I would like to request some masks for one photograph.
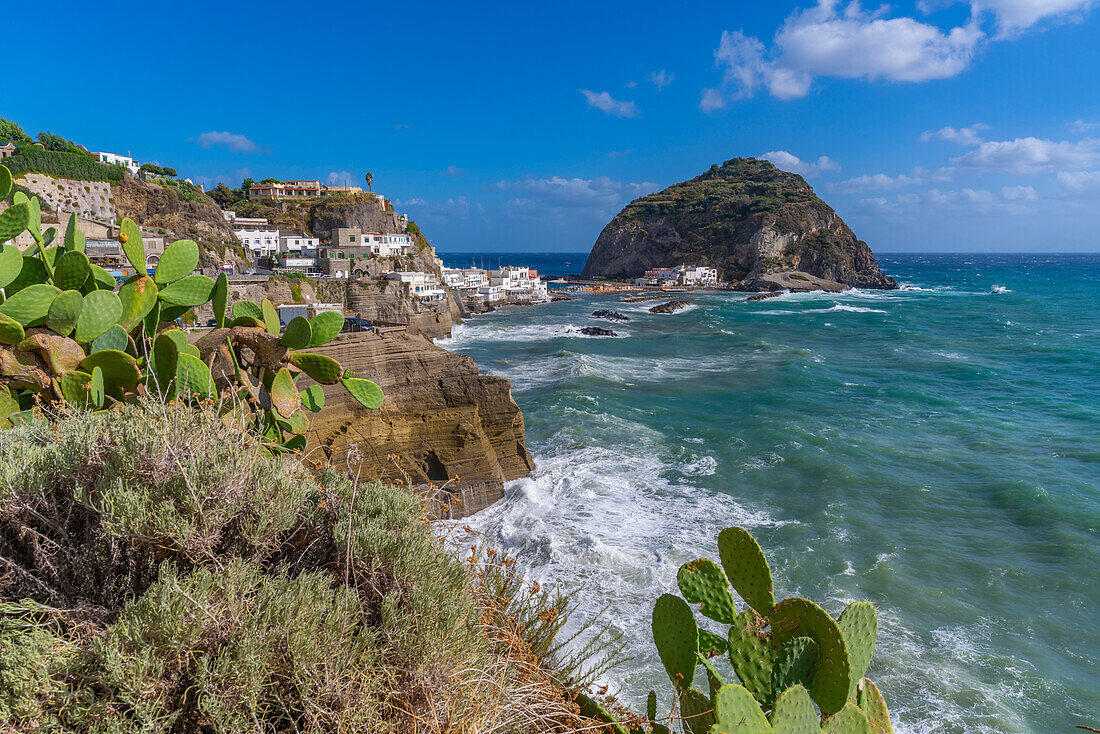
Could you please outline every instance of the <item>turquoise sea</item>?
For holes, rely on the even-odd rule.
[[[603,612],[628,638],[632,659],[612,680],[639,709],[648,690],[656,688],[667,711],[669,686],[649,637],[649,618],[655,596],[674,587],[678,566],[701,555],[717,556],[714,540],[721,527],[743,525],[756,534],[771,561],[778,595],[807,595],[837,614],[848,601],[868,598],[878,606],[882,631],[870,674],[888,698],[898,732],[1073,732],[1075,724],[1100,727],[1100,274],[1100,256],[880,256],[883,269],[906,287],[894,292],[810,293],[748,303],[743,294],[692,295],[693,307],[670,316],[607,297],[501,310],[469,321],[440,345],[472,356],[484,372],[508,377],[527,422],[527,443],[538,464],[531,477],[510,483],[507,499],[469,521],[519,557],[533,579],[577,590],[581,617]],[[632,319],[615,325],[590,317],[594,308],[615,308]],[[611,327],[619,338],[585,338],[577,330],[595,324]]]

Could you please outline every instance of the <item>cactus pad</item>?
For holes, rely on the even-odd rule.
[[[145,273],[147,268],[145,251],[139,227],[129,218],[124,218],[120,225],[120,232],[118,240],[127,259],[134,268],[140,273]]]
[[[22,341],[25,337],[25,331],[22,325],[17,321],[6,314],[0,313],[0,344],[16,344]]]
[[[148,382],[148,387],[155,393],[167,400],[175,396],[175,379],[179,352],[176,341],[170,336],[173,330],[161,333],[157,336],[153,343],[151,366],[151,373]]]
[[[271,403],[278,413],[285,418],[289,418],[300,408],[300,397],[294,382],[293,377],[288,369],[282,368],[276,373],[272,382],[270,390]]]
[[[848,652],[841,632],[835,620],[817,604],[803,598],[789,598],[777,605],[769,617],[774,645],[782,645],[799,636],[809,637],[817,644],[819,651],[819,661],[810,694],[826,716],[842,709],[848,698],[851,679],[851,669]]]
[[[729,583],[721,568],[710,559],[697,559],[681,566],[677,575],[677,582],[683,596],[688,602],[701,604],[700,612],[705,616],[725,624],[732,624],[736,615],[734,600],[729,588]]]
[[[226,326],[226,311],[228,296],[228,279],[226,273],[222,272],[215,281],[211,296],[211,303],[216,323],[218,327],[222,327]]]
[[[837,622],[845,641],[850,661],[852,679],[848,697],[854,695],[856,684],[866,673],[871,661],[875,647],[878,629],[877,613],[873,604],[865,601],[850,603],[842,613]]]
[[[125,392],[134,391],[139,381],[140,375],[136,362],[132,356],[121,351],[115,350],[103,350],[90,355],[83,360],[80,365],[81,369],[94,375],[91,371],[98,368],[102,371],[103,388],[106,394],[116,398],[121,398]]]
[[[305,317],[297,316],[292,319],[284,331],[280,340],[280,343],[290,349],[300,349],[308,346],[312,335],[312,330],[309,321]]]
[[[775,605],[772,578],[768,564],[761,548],[753,536],[744,528],[734,527],[725,529],[719,534],[718,543],[721,563],[727,577],[734,588],[746,603],[762,615],[767,616]]]
[[[694,680],[697,663],[698,630],[694,616],[686,602],[674,595],[662,594],[656,601],[652,615],[652,635],[661,660],[670,678],[679,691],[689,690]]]
[[[728,648],[728,641],[721,636],[707,630],[700,629],[698,640],[698,651],[701,656],[708,658],[717,655],[725,653]]]
[[[360,378],[346,378],[341,378],[341,382],[350,394],[362,405],[371,409],[377,409],[382,406],[384,398],[381,388],[372,381]],[[694,644],[691,649],[692,655],[696,650]]]
[[[812,689],[814,676],[819,659],[818,646],[809,637],[797,637],[781,647],[775,655],[772,676],[772,689],[777,693],[785,691],[793,685],[801,685]]]
[[[103,268],[92,263],[89,281],[84,284],[84,289],[85,293],[95,290],[112,290],[116,287],[116,282],[113,276]]]
[[[77,407],[87,407],[91,402],[91,382],[92,378],[90,374],[77,370],[73,370],[62,375],[59,379],[60,389],[66,402]]]
[[[86,244],[86,237],[84,233],[79,230],[77,217],[75,212],[70,215],[63,240],[64,248],[67,251],[73,251],[84,252]]]
[[[749,609],[738,614],[729,631],[728,652],[731,664],[740,681],[761,704],[769,705],[774,698],[772,683],[774,660],[774,651],[771,646],[769,637],[761,632],[766,621],[753,610]]]
[[[199,249],[197,244],[192,240],[185,239],[174,242],[165,249],[154,272],[153,278],[157,285],[166,285],[187,276],[195,269],[199,261]]]
[[[325,311],[317,314],[310,322],[312,334],[309,347],[320,346],[332,340],[342,329],[344,325],[344,315],[335,311]]]
[[[8,316],[26,327],[44,324],[51,304],[60,291],[53,285],[43,283],[28,286],[12,294],[0,307],[0,312]]]
[[[314,385],[301,392],[301,402],[304,407],[311,412],[316,413],[323,409],[325,399],[323,389],[320,385]]]
[[[199,358],[189,353],[180,352],[177,356],[175,383],[176,391],[179,395],[204,398],[214,395],[216,391],[209,369]]]
[[[17,346],[20,350],[37,352],[40,357],[45,360],[51,372],[55,375],[59,375],[74,369],[81,363],[85,356],[84,350],[74,340],[56,335],[47,330],[37,330]]]
[[[19,274],[6,288],[7,293],[13,293],[35,284],[47,284],[50,279],[46,264],[37,257],[28,256],[24,254],[22,258],[21,268]],[[112,287],[115,280],[112,279]]]
[[[23,265],[23,259],[21,251],[13,245],[0,245],[0,289],[8,285],[18,277]]]
[[[73,330],[79,317],[83,302],[83,297],[78,290],[67,290],[58,294],[51,303],[47,316],[46,324],[49,328],[62,336],[68,336]]]
[[[749,691],[740,685],[728,684],[720,689],[715,697],[715,724],[710,734],[768,734],[772,728],[757,702]]]
[[[687,734],[709,734],[715,723],[715,716],[714,707],[710,699],[699,691],[693,688],[686,688],[680,692],[681,717],[683,718],[684,729]]]
[[[870,734],[871,730],[867,718],[861,710],[854,704],[849,703],[834,715],[830,716],[823,721],[820,730],[821,734]]]
[[[234,319],[245,317],[249,317],[254,319],[261,325],[263,325],[263,315],[261,307],[254,302],[245,300],[234,303],[231,310],[231,314]]]
[[[889,712],[887,705],[881,693],[875,684],[867,678],[862,678],[857,687],[857,704],[866,716],[872,734],[894,734]]]
[[[4,212],[0,213],[0,242],[6,242],[13,239],[18,235],[27,229],[29,218],[29,206],[25,203],[16,203],[6,209]]]
[[[105,349],[110,349],[122,351],[126,351],[130,345],[130,341],[127,331],[120,325],[114,324],[105,332],[91,342],[89,349],[90,353],[101,351]]]
[[[160,300],[175,306],[186,307],[193,307],[201,305],[210,300],[214,285],[214,280],[204,275],[197,274],[187,276],[168,285],[160,291]]]
[[[0,200],[6,199],[12,188],[13,183],[12,176],[9,169],[6,166],[0,165]]]
[[[91,370],[90,394],[91,402],[97,409],[102,408],[105,402],[106,394],[103,371],[101,367],[97,366]]]
[[[261,302],[261,307],[262,319],[269,334],[278,336],[280,332],[280,321],[278,313],[271,301],[265,298]]]
[[[323,384],[334,384],[340,381],[342,373],[342,366],[333,358],[323,355],[305,352],[298,352],[290,354],[290,363],[316,381]]]
[[[158,289],[152,278],[146,275],[140,275],[130,279],[121,286],[118,293],[123,308],[119,323],[128,331],[134,329],[156,305],[158,298]]]
[[[118,322],[123,310],[122,302],[114,291],[96,290],[84,296],[83,302],[73,335],[78,342],[85,343],[92,341]],[[109,381],[109,375],[105,374]]]
[[[646,711],[646,720],[651,723],[656,720],[656,708],[657,700],[655,691],[651,690],[647,696]]]
[[[771,725],[777,734],[817,734],[820,727],[818,715],[808,692],[802,685],[794,685],[784,691],[777,701],[771,713]]]
[[[80,288],[86,281],[91,272],[90,262],[85,252],[75,251],[64,251],[58,256],[54,266],[53,283],[62,290],[71,290]]]

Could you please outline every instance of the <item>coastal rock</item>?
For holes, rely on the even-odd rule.
[[[426,492],[431,484],[441,487],[431,495],[440,516],[461,517],[480,510],[503,496],[503,482],[526,476],[535,465],[525,446],[524,418],[511,395],[509,380],[480,374],[472,358],[449,352],[422,338],[359,333],[340,335],[328,344],[309,350],[337,358],[345,368],[380,385],[386,397],[380,411],[361,407],[340,385],[325,385],[325,409],[315,416],[308,451],[317,447],[334,466],[346,466],[363,480],[397,480]],[[298,382],[303,389],[312,382],[304,377]]]
[[[748,297],[746,300],[751,301],[760,301],[784,295],[783,291],[773,291],[769,292],[759,293]]]
[[[692,304],[687,301],[679,301],[673,300],[654,306],[649,309],[650,313],[663,314],[671,314]]]
[[[629,317],[621,313],[612,310],[604,309],[598,309],[592,313],[593,316],[599,318],[616,321],[630,321]]]
[[[618,334],[612,330],[600,327],[588,326],[590,327],[585,327],[580,330],[581,333],[588,336],[601,336],[614,337]]]
[[[871,251],[799,175],[782,171],[767,161],[737,157],[694,178],[631,202],[603,229],[591,252],[581,277],[611,276],[636,277],[653,268],[695,265],[717,267],[721,281],[736,283],[741,290],[773,290],[775,286],[769,279],[777,274],[796,272],[844,287],[896,289],[895,280],[883,275]]]

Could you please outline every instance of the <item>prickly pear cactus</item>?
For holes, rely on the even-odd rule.
[[[658,653],[677,689],[685,733],[695,734],[702,712],[715,717],[709,734],[747,732],[805,734],[819,730],[845,734],[892,734],[889,713],[879,690],[864,676],[873,654],[878,627],[877,613],[869,602],[854,602],[836,620],[814,602],[794,596],[776,603],[771,572],[761,547],[749,532],[741,528],[729,528],[719,533],[718,544],[721,567],[706,558],[683,564],[676,579],[684,599],[666,593],[657,600],[653,616],[653,634]],[[729,625],[725,646],[729,665],[740,684],[725,684],[729,677],[721,672],[721,636],[699,628],[688,602],[699,604],[702,615]],[[701,711],[703,695],[693,688],[697,665],[703,665],[711,688],[713,711]],[[729,588],[731,584],[749,607],[738,614]]]
[[[297,383],[303,374],[324,385],[340,383],[364,407],[379,409],[385,397],[376,383],[356,377],[331,357],[300,350],[325,344],[343,330],[344,318],[340,312],[324,312],[311,319],[295,318],[283,332],[273,303],[237,302],[227,315],[228,279],[223,273],[216,279],[194,272],[199,262],[199,246],[192,240],[178,240],[166,248],[151,276],[147,274],[145,249],[139,226],[129,219],[122,220],[118,238],[124,254],[138,274],[119,284],[103,267],[91,262],[85,252],[85,238],[71,215],[64,237],[55,245],[56,229],[42,231],[39,200],[15,191],[0,221],[0,428],[29,420],[54,403],[66,403],[78,409],[99,409],[153,395],[166,400],[217,401],[226,410],[248,410],[254,431],[265,438],[271,450],[302,449],[309,424],[306,415],[324,407],[324,389],[317,384],[300,391]],[[210,302],[218,326],[191,342],[173,321]],[[0,165],[0,201],[12,191],[11,171]],[[8,242],[28,231],[34,243],[23,252]]]

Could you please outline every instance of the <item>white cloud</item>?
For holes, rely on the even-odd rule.
[[[483,214],[485,210],[484,206],[479,203],[472,203],[465,197],[450,198],[444,201],[432,201],[414,197],[406,200],[398,200],[393,203],[396,208],[403,209],[417,217],[429,216],[458,217],[467,217],[473,214]]]
[[[1093,4],[1093,0],[970,0],[971,12],[976,16],[986,13],[993,15],[995,19],[999,37],[1011,37],[1046,19],[1063,22],[1081,19]]]
[[[628,81],[624,86],[629,89],[637,88],[638,84],[637,82],[632,80],[633,81]]]
[[[1079,135],[1095,128],[1100,127],[1100,122],[1089,122],[1079,119],[1069,123],[1070,132],[1075,135]]]
[[[834,192],[850,194],[865,191],[873,191],[890,190],[923,183],[922,179],[902,174],[895,176],[880,173],[871,175],[864,175],[835,183],[829,184],[828,188]]]
[[[958,158],[954,162],[961,167],[985,170],[1001,170],[1016,174],[1032,174],[1047,171],[1087,169],[1100,162],[1100,139],[1086,138],[1075,142],[1050,140],[1028,137],[1005,141],[991,141],[982,143],[978,148]]]
[[[596,93],[586,89],[580,89],[587,100],[589,108],[599,109],[606,114],[621,118],[630,118],[640,116],[634,102],[616,100],[607,92]]]
[[[656,86],[658,91],[662,91],[667,86],[674,80],[674,74],[669,74],[663,69],[648,75],[648,80]]]
[[[631,153],[633,149],[626,149],[621,151],[617,150],[613,150],[607,154],[607,158],[616,158],[625,157]]]
[[[501,190],[518,192],[519,196],[510,200],[509,204],[515,207],[530,209],[545,207],[557,209],[591,209],[609,217],[628,201],[657,190],[659,185],[651,182],[631,183],[616,181],[607,177],[588,179],[553,176],[544,178],[528,178],[517,181],[500,181],[492,187]]]
[[[725,109],[727,105],[726,99],[721,90],[717,88],[705,88],[702,92],[699,107],[704,113],[708,113],[720,110]]]
[[[1072,172],[1059,172],[1057,176],[1058,185],[1066,192],[1073,195],[1083,195],[1100,194],[1100,171],[1074,171]]]
[[[349,171],[332,171],[327,174],[326,181],[328,185],[336,186],[353,185],[352,183],[355,179]]]
[[[757,39],[738,32],[724,32],[715,55],[717,64],[724,69],[723,90],[727,98],[749,97],[761,86],[778,99],[794,99],[808,94],[814,78],[823,76],[873,81],[918,82],[955,76],[968,67],[985,35],[975,21],[946,31],[908,17],[885,18],[886,6],[874,12],[864,11],[857,1],[842,7],[837,0],[820,0],[815,7],[794,11],[777,32],[769,50]],[[712,96],[704,109],[721,109]]]
[[[926,215],[929,209],[939,212],[950,210],[955,212],[987,215],[994,214],[1027,214],[1035,210],[1026,203],[1037,201],[1039,197],[1035,189],[1029,186],[1005,186],[998,192],[983,189],[965,188],[953,190],[930,189],[922,193],[896,195],[892,200],[885,197],[862,198],[857,205],[860,209],[899,214],[917,214]]]
[[[940,140],[966,146],[980,145],[982,141],[979,132],[990,129],[988,125],[977,123],[968,127],[958,129],[948,126],[935,131],[925,131],[920,137],[920,141],[927,142],[933,140]]]
[[[816,162],[804,161],[787,151],[779,150],[765,153],[756,157],[769,161],[782,170],[799,174],[806,178],[812,178],[826,172],[840,171],[840,165],[826,156],[819,157]]]
[[[1007,201],[1035,201],[1039,198],[1036,190],[1032,186],[1019,185],[1014,186],[1006,186],[1002,188],[1000,193],[1002,198]]]
[[[447,168],[440,172],[439,176],[451,178],[458,178],[466,175],[466,170],[454,165],[449,165]]]
[[[221,147],[233,152],[254,153],[262,151],[260,146],[242,134],[234,134],[226,131],[220,132],[212,131],[201,134],[195,138],[191,138],[191,142],[195,143],[200,147],[206,149],[213,147]]]

